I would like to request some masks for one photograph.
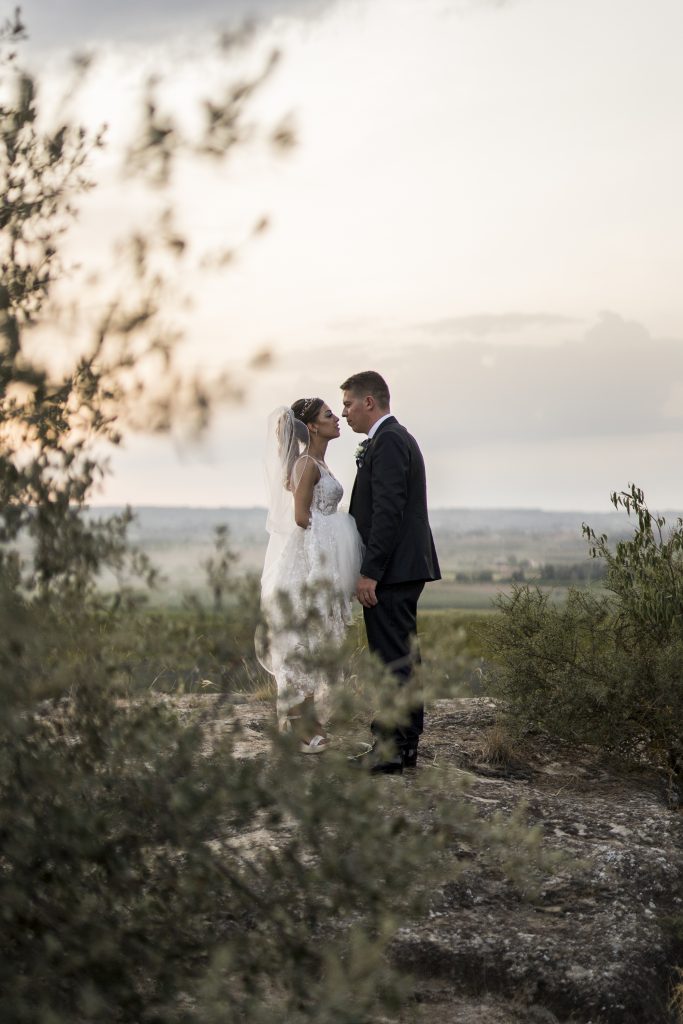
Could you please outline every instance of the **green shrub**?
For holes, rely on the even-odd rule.
[[[208,607],[195,596],[187,597],[182,608],[141,606],[123,616],[103,614],[101,622],[101,643],[108,649],[113,676],[130,694],[194,692],[250,692],[266,685],[266,675],[254,660],[254,635],[260,620],[260,591],[258,578],[247,576],[232,581],[230,600],[220,612]],[[163,596],[163,591],[157,590],[151,597]]]
[[[571,588],[565,605],[554,605],[548,595],[527,586],[519,586],[496,602],[501,614],[487,623],[487,638],[498,666],[490,678],[496,692],[504,698],[511,713],[521,722],[542,727],[567,739],[598,744],[608,750],[630,757],[644,756],[670,772],[672,785],[680,784],[683,767],[683,523],[681,519],[664,535],[665,519],[649,513],[642,490],[632,486],[630,491],[612,495],[612,503],[637,520],[632,538],[618,542],[613,552],[605,536],[596,536],[589,526],[583,526],[592,556],[605,561],[604,595]]]
[[[17,630],[0,641],[6,688],[0,723],[0,1020],[25,1024],[79,1024],[87,1021],[136,1022],[357,1022],[406,998],[405,980],[392,973],[385,959],[386,945],[400,923],[423,908],[434,886],[459,871],[458,850],[463,843],[483,856],[518,857],[528,872],[529,838],[525,831],[481,820],[438,772],[414,786],[384,786],[347,765],[344,746],[312,764],[298,755],[290,738],[272,734],[267,756],[237,756],[241,730],[228,702],[213,701],[211,713],[181,721],[170,698],[129,698],[113,684],[111,648],[101,644],[101,610],[27,601],[14,597]],[[350,687],[336,708],[335,727],[344,735],[345,708],[357,708]],[[426,820],[425,803],[440,809]]]
[[[492,612],[472,612],[453,609],[445,610],[430,610],[420,612],[418,619],[419,641],[422,660],[422,675],[427,677],[432,687],[445,696],[469,696],[481,694],[483,677],[488,652],[483,642],[485,631],[480,627]]]

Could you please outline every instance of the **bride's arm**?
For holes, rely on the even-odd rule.
[[[320,477],[320,471],[314,459],[308,456],[304,456],[296,464],[292,481],[294,494],[295,514],[295,521],[299,527],[306,529],[310,523],[310,512],[313,496],[313,490]]]

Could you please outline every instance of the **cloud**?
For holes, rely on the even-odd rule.
[[[523,338],[499,342],[486,339],[443,340],[392,346],[384,330],[377,330],[374,341],[357,343],[351,332],[341,345],[283,353],[266,369],[254,376],[244,407],[228,410],[217,423],[204,456],[186,450],[180,470],[160,440],[146,441],[129,468],[125,451],[115,455],[117,477],[108,489],[108,500],[159,503],[187,500],[179,496],[178,479],[195,504],[263,504],[262,455],[264,426],[270,409],[306,394],[320,394],[340,412],[338,385],[349,373],[372,367],[385,375],[392,391],[392,411],[418,439],[427,463],[431,505],[608,509],[608,494],[633,480],[645,489],[655,508],[683,507],[683,488],[674,470],[683,436],[683,340],[656,339],[639,324],[612,313],[602,315],[580,337],[544,348]],[[348,495],[353,482],[356,437],[345,425],[328,456]]]
[[[484,339],[424,342],[395,352],[376,350],[372,362],[389,377],[407,423],[408,416],[422,434],[429,434],[432,444],[449,449],[460,445],[621,437],[683,431],[683,340],[654,339],[642,325],[606,312],[581,337],[544,347],[524,340],[489,341]]]
[[[412,343],[405,341],[405,329],[368,319],[336,323],[335,327],[348,329],[342,344],[277,354],[272,370],[273,386],[282,399],[322,388],[329,400],[334,401],[337,383],[352,372],[373,367],[386,376],[401,416],[431,436],[436,444],[485,443],[490,441],[565,440],[590,437],[646,435],[683,430],[683,340],[654,338],[644,326],[612,312],[604,312],[580,334],[539,344],[538,325],[578,324],[583,321],[548,314],[500,316],[484,315],[476,320],[489,321],[491,334],[517,331],[521,337],[502,338],[484,335],[483,323],[478,336],[462,337],[451,331],[441,338],[430,321],[421,335],[414,329]]]
[[[390,386],[397,415],[434,449],[494,443],[571,441],[579,439],[652,436],[658,433],[683,432],[683,340],[656,339],[640,324],[613,313],[603,313],[580,335],[542,345],[537,338],[538,316],[527,316],[528,335],[518,326],[520,338],[442,337],[430,335],[430,325],[409,344],[386,324],[376,322],[373,336],[368,321],[350,324],[344,343],[276,356],[272,371],[272,399],[290,400],[302,393],[322,392],[328,401],[335,402],[338,383],[351,372],[373,368],[385,375]],[[568,318],[547,316],[550,322],[579,323]],[[508,323],[508,317],[486,319]]]
[[[574,324],[578,322],[575,318],[549,313],[508,313],[506,314],[477,314],[468,316],[452,317],[428,322],[418,325],[420,329],[438,336],[458,336],[467,335],[481,337],[492,334],[517,332],[532,327],[554,327]]]
[[[186,30],[231,27],[249,20],[268,20],[279,15],[316,16],[328,8],[335,0],[196,0],[191,5],[185,0],[113,0],[71,0],[67,3],[57,3],[53,0],[23,0],[22,15],[33,44],[41,50],[65,46],[76,48],[106,41],[144,41],[161,38]]]

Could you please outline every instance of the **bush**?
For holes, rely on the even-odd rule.
[[[386,945],[400,923],[423,908],[436,884],[457,874],[462,844],[484,856],[514,856],[518,839],[526,873],[531,852],[526,834],[478,819],[446,778],[440,791],[438,774],[411,787],[385,787],[347,765],[345,749],[311,765],[297,755],[292,739],[272,733],[268,756],[246,757],[237,751],[242,729],[228,702],[212,702],[211,714],[181,721],[171,698],[130,699],[112,683],[115,650],[101,643],[102,615],[98,609],[22,601],[14,596],[16,631],[0,641],[6,686],[0,721],[0,949],[0,1020],[27,1024],[182,1022],[356,1022],[405,999],[406,981],[390,971],[385,958]],[[437,801],[440,809],[430,824],[424,807]],[[336,727],[344,732],[345,707],[337,706]],[[358,706],[347,692],[347,712]],[[121,611],[119,629],[130,613]]]
[[[258,579],[253,576],[237,577],[232,581],[230,600],[220,613],[206,606],[196,595],[187,596],[182,608],[142,606],[121,616],[103,614],[100,629],[100,642],[108,651],[113,679],[129,694],[195,692],[250,692],[263,687],[269,678],[254,660],[254,635],[260,620],[260,591]],[[155,595],[163,598],[163,590]]]
[[[487,624],[488,641],[498,665],[491,678],[495,691],[504,698],[512,715],[526,725],[539,726],[567,739],[598,744],[604,749],[630,757],[644,756],[669,772],[672,787],[680,785],[683,769],[683,519],[664,535],[665,519],[649,512],[642,491],[633,485],[629,491],[611,495],[615,508],[622,508],[637,521],[632,539],[619,541],[612,552],[606,536],[597,536],[589,526],[583,526],[593,557],[604,560],[603,596],[571,588],[565,605],[556,607],[539,589],[520,585],[496,601],[501,614]]]

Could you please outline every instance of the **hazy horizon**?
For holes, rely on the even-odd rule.
[[[602,516],[611,515],[626,517],[624,512],[615,510],[610,502],[609,508],[545,508],[538,506],[499,505],[495,506],[452,506],[428,505],[430,513],[449,512],[469,512],[534,513],[552,515],[590,514]],[[182,504],[136,503],[131,502],[117,503],[105,503],[88,502],[86,507],[90,509],[105,510],[118,510],[129,506],[134,509],[155,509],[162,510],[169,509],[205,511],[258,511],[267,514],[267,506],[263,504],[242,505],[230,504],[206,505]],[[683,515],[683,509],[664,507],[656,510],[663,515]]]

